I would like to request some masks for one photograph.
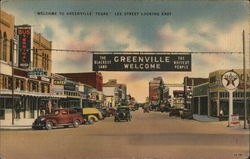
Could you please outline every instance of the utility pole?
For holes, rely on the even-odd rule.
[[[243,42],[243,66],[244,82],[244,129],[246,129],[247,117],[247,113],[246,98],[246,89],[247,85],[246,80],[247,77],[245,76],[247,76],[246,71],[246,60],[245,45],[245,32],[243,29],[243,40],[242,38]]]
[[[15,41],[11,40],[10,41],[10,53],[12,56],[11,62],[12,74],[12,82],[11,80],[12,84],[11,82],[12,96],[12,125],[14,125],[15,114],[15,110],[14,97],[14,51],[13,46],[14,48],[13,42]]]

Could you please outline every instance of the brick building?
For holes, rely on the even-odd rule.
[[[57,73],[64,76],[74,81],[89,85],[97,89],[97,91],[103,91],[103,77],[101,73],[99,72],[87,72],[83,73]]]

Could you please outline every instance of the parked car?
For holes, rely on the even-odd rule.
[[[96,108],[101,112],[104,118],[108,116],[110,115],[108,114],[106,109],[100,107]]]
[[[42,129],[44,128],[48,130],[52,129],[53,127],[57,127],[61,126],[68,127],[72,125],[72,126],[76,128],[80,126],[79,125],[85,122],[84,118],[82,117],[80,113],[77,113],[77,111],[71,108],[64,108],[60,109],[54,109],[51,114],[46,115],[38,117],[33,123],[32,126],[33,129]]]
[[[104,119],[104,118],[101,112],[96,108],[76,108],[77,111],[82,114],[83,118],[87,120],[88,123],[92,124],[92,123],[97,121],[100,120]]]
[[[188,109],[184,109],[182,113],[181,114],[181,118],[184,119],[193,119],[193,115],[192,110]]]
[[[181,111],[183,111],[183,108],[171,108],[170,111],[169,116],[180,116],[181,115]]]
[[[128,107],[119,107],[116,112],[114,120],[116,123],[118,121],[119,122],[123,120],[130,121],[131,121],[132,115],[131,117],[130,108]]]
[[[116,111],[116,109],[111,107],[109,108],[107,108],[107,112],[108,116],[114,116]]]

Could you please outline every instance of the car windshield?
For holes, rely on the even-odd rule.
[[[54,112],[53,110],[51,114],[54,115],[58,115],[59,114],[59,110],[54,110]]]
[[[130,110],[125,108],[121,108],[117,110],[120,112],[126,112]]]

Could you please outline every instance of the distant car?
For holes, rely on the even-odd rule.
[[[114,120],[116,123],[118,121],[119,122],[123,120],[127,121],[131,121],[132,115],[131,117],[130,108],[128,107],[119,107],[116,112]]]
[[[99,107],[97,109],[100,111],[104,118],[108,116],[109,116],[109,113],[108,115],[107,110]]]
[[[181,115],[181,111],[183,111],[183,108],[171,108],[170,111],[169,116],[180,116]]]
[[[32,126],[33,129],[42,129],[44,128],[48,130],[52,129],[53,127],[57,127],[61,126],[68,127],[72,125],[72,126],[76,128],[80,126],[79,125],[85,122],[84,118],[82,117],[80,113],[77,113],[77,111],[73,109],[69,108],[63,108],[61,109],[54,109],[51,114],[46,115],[38,117],[33,123]]]
[[[193,119],[193,115],[192,110],[188,109],[184,109],[181,114],[181,118],[184,119]]]
[[[116,109],[111,107],[109,108],[107,108],[107,112],[108,116],[114,116],[116,111]]]

